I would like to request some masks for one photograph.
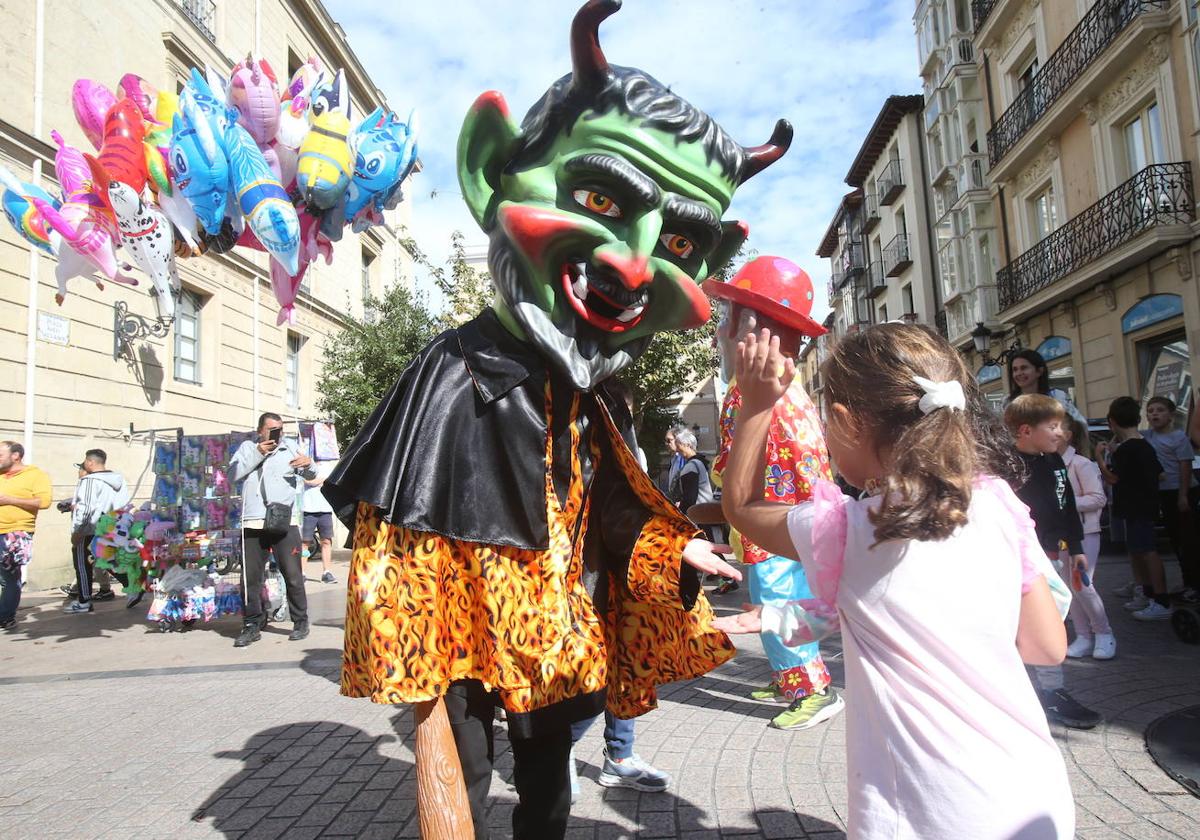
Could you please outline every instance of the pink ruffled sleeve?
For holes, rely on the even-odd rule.
[[[808,583],[814,597],[779,605],[764,604],[762,610],[762,628],[779,636],[787,646],[797,646],[817,641],[839,630],[837,600],[847,541],[847,507],[850,501],[833,482],[821,480],[814,484],[812,501],[794,507],[789,513],[788,522],[790,535],[805,569]]]

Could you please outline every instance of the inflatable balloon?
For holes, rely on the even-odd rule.
[[[131,99],[123,99],[110,109],[105,120],[104,138],[99,157],[100,164],[111,179],[124,183],[140,194],[148,182],[144,142],[145,134],[143,119],[137,106]]]
[[[339,71],[332,85],[318,93],[310,108],[311,128],[300,146],[297,170],[297,184],[301,198],[308,205],[324,210],[334,207],[350,183],[351,156],[348,140],[350,129],[350,102],[344,71]]]
[[[95,281],[99,289],[103,290],[103,283],[91,275],[98,270],[106,279],[133,286],[137,285],[137,280],[123,275],[120,271],[129,267],[119,264],[116,254],[120,236],[111,213],[94,194],[81,193],[56,209],[50,204],[36,197],[31,198],[43,220],[60,235],[66,247],[59,246],[56,273],[58,291],[54,299],[61,306],[67,292],[67,282],[74,277],[86,277]]]
[[[127,184],[115,179],[109,180],[100,163],[89,157],[97,184],[106,190],[109,202],[116,216],[122,244],[138,266],[150,277],[157,293],[160,314],[173,318],[180,285],[174,260],[172,227],[170,222],[162,211],[142,201],[140,195]]]
[[[266,60],[247,56],[246,60],[234,67],[229,87],[229,104],[238,109],[238,121],[261,148],[274,142],[278,130],[280,115],[280,96],[275,74]]]
[[[180,244],[178,240],[175,248],[177,255],[186,257],[198,255],[200,241],[197,233],[198,219],[191,205],[180,192],[172,193],[159,193],[157,197],[159,205],[176,230],[184,246],[183,252],[180,251]]]
[[[200,107],[189,98],[184,98],[184,116],[176,114],[173,120],[169,160],[175,187],[184,197],[195,215],[208,233],[214,235],[219,232],[227,212],[230,186],[228,161],[224,147],[224,133],[214,133],[211,122]],[[176,224],[182,227],[183,221],[177,219]]]
[[[253,233],[276,261],[292,276],[298,272],[299,222],[296,211],[287,194],[269,167],[250,135],[235,121],[226,130],[226,147],[229,159],[231,183],[241,211]]]
[[[5,216],[16,231],[31,244],[52,255],[57,253],[61,240],[58,234],[47,227],[31,199],[35,197],[57,210],[62,204],[39,187],[19,180],[7,169],[0,165],[0,182],[4,187],[3,196],[0,200]]]
[[[125,73],[118,82],[118,91],[135,104],[145,121],[156,121],[155,105],[158,94],[158,90],[142,77],[132,73]]]
[[[360,123],[351,136],[350,143],[355,159],[352,179],[340,203],[326,214],[322,223],[322,232],[335,242],[341,240],[343,225],[353,219],[355,232],[360,232],[383,218],[382,211],[395,205],[388,203],[398,199],[400,183],[407,177],[416,161],[417,151],[413,129],[415,113],[410,115],[408,124],[400,123],[396,114],[378,108]]]
[[[67,143],[57,131],[51,131],[51,136],[58,148],[55,157],[55,174],[66,200],[81,194],[89,194],[93,192],[92,175],[91,170],[82,152]]]
[[[117,101],[113,93],[103,84],[87,79],[79,79],[72,87],[72,106],[77,121],[89,141],[96,149],[100,149],[104,138],[106,116]]]
[[[298,150],[309,130],[308,112],[314,91],[329,86],[330,80],[317,58],[309,58],[296,72],[290,81],[287,89],[284,93],[276,139],[281,145],[294,150]]]

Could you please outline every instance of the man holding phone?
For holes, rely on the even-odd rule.
[[[311,458],[299,452],[297,441],[282,437],[283,423],[279,415],[268,412],[260,416],[257,429],[258,441],[243,441],[230,463],[229,476],[231,483],[241,483],[244,556],[242,565],[244,609],[244,626],[235,643],[235,647],[243,647],[259,640],[265,621],[261,593],[268,554],[273,553],[285,580],[289,611],[295,626],[288,639],[295,641],[307,638],[309,629],[302,563],[297,495],[304,479],[317,477]]]

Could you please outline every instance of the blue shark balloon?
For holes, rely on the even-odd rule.
[[[295,208],[252,137],[234,118],[230,120],[225,134],[232,186],[241,212],[253,233],[261,244],[291,277],[299,271],[300,224]]]
[[[322,232],[335,242],[341,238],[343,224],[352,219],[354,232],[360,232],[382,220],[382,211],[395,207],[400,198],[400,185],[411,172],[417,158],[415,111],[411,113],[407,122],[401,122],[395,112],[386,112],[379,106],[359,124],[350,137],[350,145],[355,157],[351,182],[342,200],[323,218]]]
[[[207,233],[214,235],[220,231],[227,211],[230,187],[229,166],[222,135],[215,135],[209,121],[194,104],[186,104],[184,114],[175,114],[172,124],[172,139],[169,151],[169,160],[175,187],[187,200]]]

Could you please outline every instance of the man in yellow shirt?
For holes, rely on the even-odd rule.
[[[32,560],[32,542],[38,510],[49,508],[52,493],[50,478],[37,467],[24,464],[25,447],[14,441],[0,441],[0,584],[3,588],[0,598],[0,629],[8,629],[14,626],[21,593],[21,568]]]

